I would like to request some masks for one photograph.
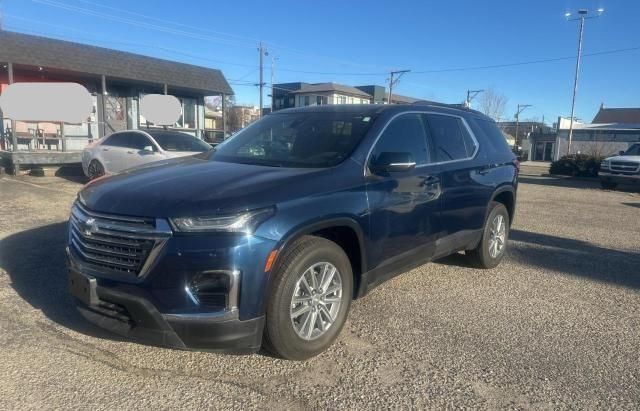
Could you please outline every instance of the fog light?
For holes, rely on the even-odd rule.
[[[216,270],[203,272],[197,274],[186,288],[187,293],[194,303],[209,308],[219,310],[230,310],[237,307],[237,296],[239,272],[235,271]]]

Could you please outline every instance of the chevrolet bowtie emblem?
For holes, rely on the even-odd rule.
[[[88,218],[84,223],[84,233],[86,236],[90,236],[97,231],[97,229],[96,222],[94,218]]]

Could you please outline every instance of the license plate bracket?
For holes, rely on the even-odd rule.
[[[97,293],[97,282],[95,278],[80,273],[70,269],[69,274],[69,289],[72,295],[79,299],[82,302],[87,305],[98,305],[99,301]]]

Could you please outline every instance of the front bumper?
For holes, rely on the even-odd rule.
[[[625,174],[608,172],[600,171],[598,175],[601,181],[614,183],[625,184],[640,184],[640,174]]]
[[[264,316],[243,321],[239,319],[237,310],[219,313],[161,314],[153,304],[144,298],[99,285],[97,279],[84,275],[70,265],[69,270],[69,285],[73,295],[78,299],[78,310],[89,321],[114,333],[145,343],[178,349],[190,349],[210,351],[220,351],[238,353],[253,353],[260,349],[264,324]]]

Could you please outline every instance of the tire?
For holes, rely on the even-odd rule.
[[[326,350],[338,336],[346,320],[353,294],[353,276],[350,262],[343,249],[333,242],[320,237],[304,236],[293,244],[284,254],[280,263],[273,274],[272,283],[266,306],[266,321],[264,337],[264,348],[282,358],[292,360],[305,360]],[[325,267],[331,273],[331,266],[336,269],[328,287],[322,290],[321,278]],[[338,282],[341,286],[339,296],[337,291],[332,291],[323,297],[322,292],[338,289]],[[312,283],[314,272],[318,275],[315,289]],[[312,297],[308,290],[321,291]],[[303,275],[307,281],[307,288],[302,280]],[[309,326],[314,319],[313,327]],[[321,326],[326,327],[323,332]],[[293,299],[296,294],[296,303]]]
[[[87,177],[91,180],[101,177],[105,175],[105,171],[103,165],[97,160],[92,160],[89,164],[87,170]]]
[[[609,182],[601,180],[600,182],[603,189],[607,189],[614,190],[617,188],[618,184],[613,182]]]
[[[495,202],[490,202],[490,210],[484,226],[482,238],[476,248],[471,250],[467,250],[465,253],[472,265],[478,268],[488,269],[495,268],[502,260],[506,252],[510,226],[509,215],[505,206],[501,203]],[[497,237],[498,246],[492,240],[492,232],[501,217],[503,234]],[[501,248],[493,250],[493,247],[500,247],[501,243]]]

